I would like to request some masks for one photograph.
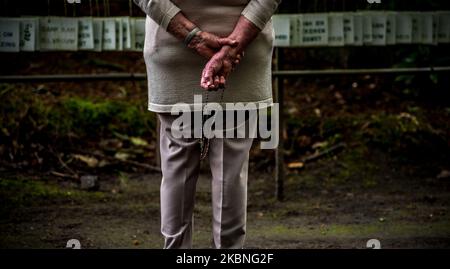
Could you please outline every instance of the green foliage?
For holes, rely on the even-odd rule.
[[[428,112],[418,107],[408,107],[407,112],[399,113],[389,113],[381,111],[375,113],[349,114],[320,118],[316,116],[305,116],[301,118],[291,118],[287,120],[289,133],[287,144],[291,145],[291,151],[293,155],[299,154],[303,155],[305,150],[304,143],[300,146],[296,140],[300,136],[310,137],[311,142],[307,143],[310,147],[316,143],[326,146],[320,148],[323,150],[340,142],[346,142],[350,144],[366,145],[370,148],[380,150],[401,157],[412,158],[429,154],[440,154],[445,155],[449,151],[446,135],[450,129],[450,125],[444,120],[449,116],[439,114],[443,119],[435,118],[433,114],[428,115]]]
[[[342,117],[332,117],[323,119],[321,126],[320,131],[321,136],[326,138],[333,137],[335,138],[347,130],[352,129],[359,121],[359,119],[355,116],[348,117],[344,117],[340,116]]]
[[[425,75],[400,75],[396,77],[395,82],[403,88],[403,94],[417,97],[436,94],[437,92],[441,91],[442,99],[447,99],[446,89],[448,88],[448,79],[445,74],[432,73]],[[448,55],[447,50],[433,46],[422,45],[412,48],[405,48],[399,49],[398,56],[401,60],[401,61],[393,66],[403,68],[426,67],[446,66],[450,65],[450,58]]]
[[[153,114],[144,109],[140,108],[135,104],[130,104],[126,102],[112,101],[95,102],[79,98],[69,98],[61,102],[62,113],[55,113],[52,118],[51,124],[56,128],[63,126],[69,131],[74,131],[83,136],[87,136],[91,137],[109,133],[118,132],[130,135],[143,135],[148,133],[155,129],[155,120]]]
[[[445,137],[442,133],[429,124],[427,119],[407,113],[391,114],[379,113],[381,114],[372,115],[368,127],[360,132],[362,139],[368,144],[386,151],[392,153],[410,158],[417,157],[427,158],[428,155],[446,154],[448,147]]]
[[[51,186],[38,181],[16,179],[12,180],[0,178],[0,198],[3,205],[19,204],[26,205],[32,204],[35,199],[43,200],[49,198],[63,198],[70,194],[61,190],[61,189],[56,186]],[[12,192],[16,195],[11,195]]]
[[[13,211],[21,207],[27,207],[39,204],[61,204],[85,201],[100,201],[105,199],[105,194],[102,192],[88,192],[82,191],[72,188],[64,188],[52,182],[46,182],[18,177],[13,179],[5,178],[0,178],[0,202],[2,206],[0,210],[0,216],[8,216]]]
[[[83,144],[107,138],[114,137],[114,133],[120,133],[129,137],[142,136],[150,138],[155,136],[156,124],[155,115],[147,110],[145,102],[133,100],[116,100],[106,99],[98,102],[85,98],[67,96],[56,97],[49,93],[41,94],[30,93],[23,89],[4,84],[0,86],[0,93],[5,100],[0,107],[0,155],[8,151],[15,155],[26,154],[30,146],[37,145],[52,145],[63,144],[69,141],[79,146]]]

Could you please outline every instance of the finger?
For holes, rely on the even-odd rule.
[[[219,88],[223,88],[221,89],[225,88],[225,86],[226,80],[224,76],[222,76],[224,75],[220,76],[220,81]]]
[[[202,74],[201,83],[202,88],[207,89],[209,88],[210,82],[210,78],[212,75],[211,71],[211,67],[210,63],[208,63],[203,70]]]
[[[221,88],[225,88],[225,86],[227,78],[231,72],[232,70],[232,64],[228,62],[224,62],[220,77],[220,86]]]
[[[214,88],[217,89],[219,87],[220,83],[220,78],[217,74],[214,79]]]
[[[233,65],[237,65],[240,64],[240,63],[242,59],[242,58],[241,54],[237,54],[239,55],[236,55],[236,58],[233,63],[235,64]]]
[[[228,38],[220,38],[219,37],[218,42],[221,46],[225,46],[228,45],[234,47],[238,45],[238,42],[235,40]]]
[[[212,66],[208,65],[205,69],[204,80],[204,84],[206,89],[210,88],[214,83],[213,79],[214,73],[214,68],[213,70]]]
[[[201,80],[200,85],[202,88],[206,89],[206,67],[205,67],[202,72]]]
[[[227,61],[224,61],[223,66],[223,74],[225,77],[229,77],[228,76],[231,72],[233,67],[231,63]]]
[[[202,73],[201,82],[201,86],[206,89],[207,89],[206,83],[207,85],[207,79],[208,77],[207,72],[209,67],[208,63],[203,70]]]

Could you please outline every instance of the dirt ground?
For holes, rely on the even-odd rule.
[[[379,239],[382,248],[450,248],[449,180],[425,175],[408,167],[379,161],[386,157],[374,154],[353,164],[358,165],[353,171],[349,166],[349,150],[337,156],[327,158],[309,165],[303,170],[290,172],[286,179],[286,198],[284,202],[273,200],[274,182],[272,172],[251,171],[249,181],[248,221],[246,248],[366,248],[366,242],[370,239]],[[80,190],[77,183],[42,175],[25,174],[18,177],[16,173],[3,171],[0,181],[0,199],[2,203],[0,226],[0,248],[64,248],[68,239],[79,239],[83,248],[161,248],[163,240],[160,234],[159,195],[160,174],[131,174],[105,175],[100,177],[100,190],[92,192]],[[211,237],[210,177],[205,166],[198,183],[195,216],[194,248],[211,248]],[[369,176],[368,164],[378,172]],[[341,160],[347,160],[344,166]]]

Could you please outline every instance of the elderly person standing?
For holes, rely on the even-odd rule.
[[[147,15],[144,54],[147,68],[149,93],[149,110],[157,113],[161,123],[160,145],[163,180],[161,186],[161,231],[165,238],[165,248],[192,248],[193,211],[196,182],[199,174],[201,149],[197,138],[175,138],[171,132],[171,124],[177,118],[169,113],[177,103],[184,103],[194,107],[194,95],[202,94],[206,102],[231,103],[251,103],[271,105],[272,101],[271,76],[271,63],[273,47],[273,30],[271,18],[281,0],[134,0]],[[209,161],[212,174],[213,242],[215,248],[243,248],[246,230],[247,181],[249,152],[252,142],[252,138],[212,138],[209,143]]]

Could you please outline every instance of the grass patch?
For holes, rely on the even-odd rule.
[[[112,138],[118,133],[124,136],[133,137],[144,137],[149,140],[156,135],[156,115],[147,110],[147,104],[141,100],[123,100],[105,99],[98,102],[88,98],[65,96],[56,96],[50,93],[26,93],[24,88],[15,88],[8,84],[0,84],[0,92],[3,99],[8,99],[0,107],[0,154],[4,159],[16,162],[26,159],[36,162],[35,154],[50,146],[60,152],[64,152],[68,145],[77,148],[85,148],[90,145],[98,145],[101,140]],[[38,154],[44,158],[46,153]]]
[[[38,205],[42,205],[58,203],[58,204],[73,203],[79,203],[87,201],[99,201],[106,198],[106,194],[101,192],[87,192],[78,190],[71,188],[64,188],[54,183],[35,180],[18,178],[14,179],[10,179],[0,178],[0,191],[1,215],[2,215],[18,208],[23,208]]]
[[[448,237],[450,234],[450,227],[448,219],[443,221],[436,222],[425,225],[419,223],[399,222],[390,224],[384,223],[350,224],[346,225],[336,224],[312,226],[302,226],[294,227],[283,225],[266,225],[258,227],[252,227],[249,231],[251,237],[263,237],[269,239],[287,239],[296,240],[311,238],[365,238],[363,237],[372,238],[394,237],[398,238],[421,237]]]

